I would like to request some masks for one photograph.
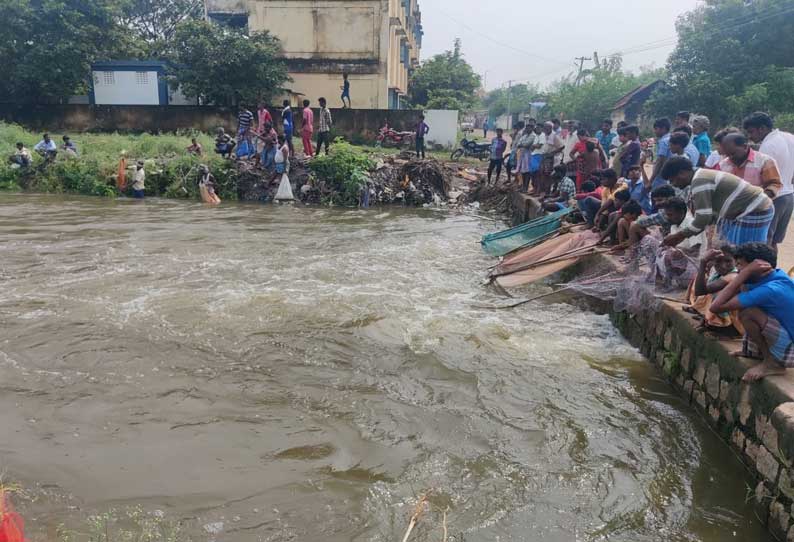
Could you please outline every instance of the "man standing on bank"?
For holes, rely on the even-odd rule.
[[[325,152],[328,156],[331,137],[331,130],[333,123],[330,110],[327,106],[327,102],[326,98],[322,97],[318,99],[321,108],[319,115],[319,126],[317,138],[317,146],[316,151],[318,156],[324,143],[325,146]]]
[[[760,143],[760,152],[772,157],[776,162],[782,185],[774,200],[775,216],[770,227],[768,241],[771,247],[775,247],[784,241],[794,206],[794,134],[775,129],[773,120],[768,114],[761,112],[756,112],[745,119],[743,125],[745,131],[750,139],[756,143]]]
[[[420,120],[417,124],[415,132],[416,146],[416,150],[417,158],[425,159],[425,137],[429,131],[429,127],[425,120],[425,116],[421,114]]]
[[[302,112],[302,126],[301,133],[304,150],[304,155],[308,158],[314,157],[314,150],[312,144],[314,118],[314,114],[310,106],[310,100],[303,100],[303,104],[304,108]]]

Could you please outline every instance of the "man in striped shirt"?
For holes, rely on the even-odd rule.
[[[691,161],[685,157],[672,157],[665,163],[662,173],[675,187],[682,189],[690,187],[690,205],[693,209],[695,218],[689,227],[677,233],[669,235],[664,240],[665,246],[675,246],[687,238],[701,233],[708,226],[716,222],[719,236],[725,241],[736,246],[753,242],[766,242],[770,225],[774,216],[774,207],[772,201],[762,188],[751,185],[742,179],[729,173],[705,169],[693,170]]]
[[[238,115],[238,143],[243,140],[247,141],[250,148],[253,144],[253,140],[250,131],[254,121],[254,114],[244,106],[241,106]]]

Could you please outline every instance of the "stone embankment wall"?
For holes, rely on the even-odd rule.
[[[736,452],[758,481],[754,493],[756,514],[779,541],[794,542],[794,406],[794,381],[786,377],[771,378],[755,384],[741,383],[742,376],[754,362],[732,356],[728,348],[740,349],[741,341],[720,342],[697,332],[688,316],[680,310],[681,304],[666,302],[659,311],[646,311],[634,316],[624,313],[611,313],[612,320],[628,340],[662,371],[673,387],[693,408],[702,413],[708,422]]]

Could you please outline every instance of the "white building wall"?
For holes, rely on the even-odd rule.
[[[100,105],[159,105],[160,101],[159,97],[158,76],[157,71],[146,71],[142,72],[130,71],[93,71],[95,104]]]
[[[441,145],[447,148],[451,148],[457,144],[458,126],[458,116],[459,112],[456,110],[428,110],[424,112],[425,116],[425,121],[428,125],[430,130],[426,139],[428,143]]]

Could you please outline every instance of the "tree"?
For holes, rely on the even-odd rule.
[[[179,24],[187,20],[193,20],[201,18],[203,11],[203,0],[129,0],[120,19],[123,25],[133,30],[138,37],[145,43],[147,56],[154,58],[160,58],[170,51]]]
[[[678,45],[669,58],[670,87],[662,91],[657,92],[649,102],[648,110],[658,115],[668,115],[680,109],[702,112],[711,117],[713,124],[723,124],[740,120],[747,108],[755,107],[775,112],[794,111],[794,105],[791,101],[791,70],[794,66],[794,8],[789,0],[757,0],[750,2],[739,0],[707,0],[704,5],[680,17],[677,23]],[[764,90],[756,85],[767,85]]]
[[[624,72],[621,68],[620,58],[614,58],[609,61],[605,60],[585,72],[582,78],[566,77],[553,84],[549,94],[548,107],[554,114],[581,121],[593,128],[599,125],[603,119],[610,118],[613,106],[622,96],[639,86],[661,78],[663,74],[659,70],[645,71],[637,75]]]
[[[86,92],[91,63],[97,60],[112,58],[128,58],[136,53],[132,37],[117,24],[122,6],[115,0],[0,0],[0,11],[5,16],[0,31],[0,57],[6,59],[4,75],[0,80],[0,94],[13,101],[45,102],[62,100],[72,95]]]
[[[424,108],[453,109],[465,110],[472,108],[477,101],[476,92],[481,86],[480,77],[465,60],[461,52],[461,40],[455,39],[453,50],[438,54],[427,60],[413,73],[408,87],[413,105]]]
[[[179,24],[174,35],[174,75],[173,86],[178,85],[186,96],[201,98],[203,102],[219,105],[254,104],[261,100],[267,101],[282,90],[282,85],[289,80],[285,61],[280,58],[281,48],[279,40],[265,31],[248,36],[237,30],[204,21],[186,21]]]
[[[496,117],[507,114],[509,105],[512,113],[520,112],[526,109],[532,101],[536,99],[540,93],[539,89],[534,85],[522,84],[518,84],[507,88],[496,89],[488,93],[483,100],[483,105],[488,109],[490,117]]]

